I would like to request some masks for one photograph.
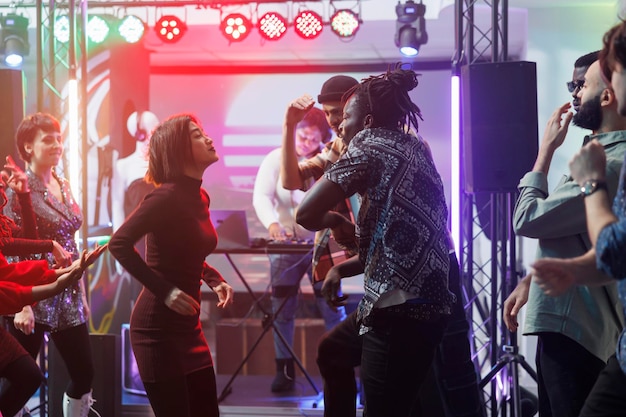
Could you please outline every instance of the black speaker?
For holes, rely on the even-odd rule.
[[[91,334],[90,341],[94,364],[93,397],[95,401],[93,408],[99,412],[101,416],[109,416],[113,417],[121,415],[121,347],[119,335],[109,334]],[[69,379],[64,363],[58,350],[54,347],[54,343],[50,342],[48,352],[48,408],[50,416],[63,416],[62,405],[62,399],[68,383]]]
[[[17,152],[15,144],[15,135],[17,128],[24,117],[24,78],[22,70],[8,69],[0,69],[0,160],[3,167],[6,156],[11,155],[18,165],[23,166]]]
[[[506,192],[515,191],[520,178],[527,172],[531,170],[538,152],[538,133],[536,63],[521,61],[517,62],[482,63],[462,66],[461,77],[462,86],[463,154],[465,189],[470,192]]]

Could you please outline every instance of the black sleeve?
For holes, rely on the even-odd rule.
[[[160,225],[166,223],[168,218],[172,218],[168,209],[173,205],[168,191],[160,187],[146,197],[138,207],[126,220],[114,234],[109,241],[108,248],[110,252],[128,272],[161,300],[165,300],[167,296],[174,287],[173,285],[148,266],[135,249],[134,244],[145,235],[158,229]]]

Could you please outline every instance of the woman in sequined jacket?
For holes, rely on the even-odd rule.
[[[49,331],[55,345],[64,360],[70,379],[63,401],[64,417],[87,416],[92,399],[91,395],[93,368],[87,323],[88,311],[82,279],[57,295],[39,303],[34,307],[27,306],[13,318],[12,334],[34,359],[39,352],[45,332]],[[74,236],[82,223],[82,213],[71,193],[68,181],[54,172],[63,154],[63,142],[58,121],[50,114],[36,113],[25,118],[19,126],[16,135],[16,145],[21,158],[25,163],[33,209],[35,214],[39,238],[54,240],[72,255],[71,260],[79,258]],[[9,201],[3,212],[20,226],[22,222],[20,202],[16,193],[8,190],[7,195]],[[49,265],[55,264],[52,257],[48,256]]]
[[[35,219],[27,187],[23,181],[19,181],[20,189],[16,190],[23,209],[24,227],[20,230],[13,221],[0,213],[0,314],[9,314],[17,312],[24,306],[59,292],[53,288],[61,288],[60,282],[54,281],[62,274],[67,272],[72,268],[49,269],[46,261],[27,261],[11,264],[7,263],[4,255],[25,255],[56,251],[57,257],[65,255],[59,245],[50,240],[37,240]],[[8,381],[7,387],[0,392],[0,414],[12,417],[20,410],[41,384],[43,376],[36,362],[12,336],[8,334],[4,327],[0,327],[0,376]],[[5,189],[4,174],[0,182],[0,209],[7,204]],[[53,291],[39,293],[46,288]],[[11,160],[5,167],[10,166]]]

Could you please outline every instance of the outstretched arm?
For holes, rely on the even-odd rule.
[[[578,285],[597,286],[609,284],[615,281],[597,269],[595,251],[593,248],[585,254],[577,257],[568,259],[548,258],[544,258],[536,261],[532,264],[534,280],[546,294],[554,296],[561,295],[573,286]]]
[[[2,266],[2,281],[0,281],[0,313],[5,314],[16,313],[25,306],[57,294],[81,278],[85,269],[94,262],[97,258],[107,247],[103,246],[98,248],[88,254],[84,251],[81,258],[68,267],[53,270],[49,270],[45,261],[23,261],[12,264],[7,264],[4,258],[0,259]],[[29,328],[27,334],[33,330]]]

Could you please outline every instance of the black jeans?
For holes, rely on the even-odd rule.
[[[7,379],[0,395],[0,411],[2,415],[10,417],[15,415],[27,402],[40,386],[43,380],[43,376],[36,362],[29,355],[25,355],[8,365],[4,370],[2,377]],[[4,337],[12,337],[5,333]]]
[[[465,313],[459,264],[455,254],[450,253],[450,269],[448,283],[449,290],[455,294],[457,301],[452,308],[452,313],[440,344],[436,352],[430,375],[423,385],[420,394],[423,415],[432,416],[444,416],[485,417],[484,401],[479,385],[479,378],[472,360],[472,356],[468,333],[470,325]]]
[[[536,362],[538,379],[539,417],[577,417],[580,412],[585,401],[601,371],[605,368],[605,363],[569,337],[556,333],[539,333]]]
[[[445,317],[431,322],[424,322],[403,318],[393,318],[379,315],[371,322],[373,329],[360,337],[355,312],[323,337],[318,348],[318,356],[317,360],[324,383],[325,417],[348,417],[356,415],[356,388],[354,367],[361,365],[361,378],[365,395],[365,407],[364,414],[368,417],[403,417],[419,415],[419,406],[418,393],[431,365],[435,350],[441,339],[446,323]]]
[[[94,372],[88,328],[85,322],[77,326],[50,333],[50,336],[61,356],[68,372],[70,379],[66,392],[69,396],[76,399],[80,398],[85,394],[91,391]],[[14,327],[11,322],[9,329],[11,333],[35,360],[38,356],[43,340],[45,331],[49,330],[47,326],[39,324],[35,324],[35,332],[30,335],[26,335]]]
[[[596,382],[588,396],[579,417],[614,417],[623,416],[626,412],[626,376],[622,370],[617,360],[615,354],[609,358],[608,363],[604,369],[600,374]]]

